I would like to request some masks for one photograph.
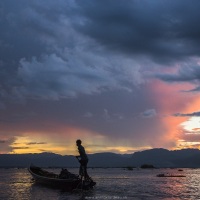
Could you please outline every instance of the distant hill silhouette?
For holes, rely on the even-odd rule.
[[[200,150],[196,149],[187,149],[171,151],[164,149],[151,149],[146,151],[136,152],[131,155],[124,155],[112,153],[103,153],[89,154],[89,167],[124,167],[131,166],[138,167],[145,164],[152,165],[156,167],[184,167],[195,168],[200,167]],[[32,163],[39,166],[44,167],[78,167],[79,163],[74,156],[67,155],[63,156],[58,154],[50,153],[42,153],[38,154],[0,154],[0,167],[28,167]]]
[[[186,149],[171,151],[164,149],[153,149],[149,150],[146,150],[141,152],[137,152],[133,154],[132,159],[132,164],[135,165],[141,165],[145,163],[151,164],[157,167],[200,167],[200,150],[196,149]]]

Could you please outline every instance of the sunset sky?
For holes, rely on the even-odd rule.
[[[104,152],[127,153],[153,148],[179,149],[188,148],[200,148],[200,14],[200,0],[131,0],[127,1],[119,0],[28,0],[0,0],[0,149],[0,153],[32,153],[51,152],[66,155],[77,155],[76,139],[81,139],[88,153]]]

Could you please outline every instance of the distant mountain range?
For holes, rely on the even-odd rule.
[[[89,162],[88,167],[139,167],[145,164],[152,165],[159,168],[164,167],[173,167],[196,168],[200,167],[200,149],[187,149],[170,151],[165,149],[150,149],[152,150],[147,150],[124,155],[112,153],[103,153],[89,154]],[[74,156],[68,155],[63,156],[58,154],[50,153],[41,153],[37,154],[0,154],[0,167],[28,167],[32,163],[39,166],[44,167],[78,167],[79,163]]]

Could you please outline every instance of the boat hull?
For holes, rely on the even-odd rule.
[[[34,166],[30,166],[28,169],[28,170],[32,176],[35,181],[35,183],[44,184],[42,185],[50,186],[56,188],[60,188],[68,190],[79,189],[91,189],[96,183],[92,181],[91,182],[87,182],[83,181],[76,176],[77,177],[64,179],[60,178],[59,179],[59,175],[51,173],[50,173],[47,171],[41,169],[41,168]]]

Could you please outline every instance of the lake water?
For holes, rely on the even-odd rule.
[[[183,169],[183,171],[178,171],[178,169],[140,169],[126,170],[121,168],[107,169],[96,168],[94,169],[88,169],[89,174],[97,183],[96,187],[90,191],[84,191],[68,192],[57,189],[50,188],[36,184],[31,180],[31,176],[27,170],[28,169],[0,169],[0,200],[78,200],[82,199],[95,200],[122,200],[127,199],[146,200],[176,200],[181,199],[190,200],[195,200],[200,199],[200,169]],[[186,175],[186,177],[156,177],[156,175],[161,173],[178,174]],[[79,169],[69,169],[70,172],[77,173]],[[55,169],[50,169],[50,171],[58,172],[61,170]]]

